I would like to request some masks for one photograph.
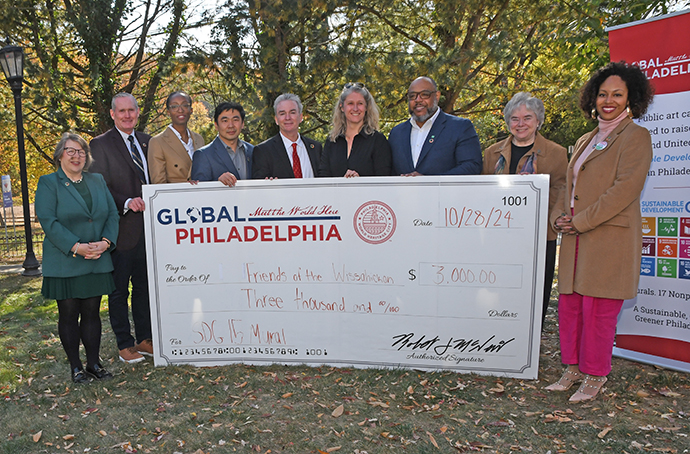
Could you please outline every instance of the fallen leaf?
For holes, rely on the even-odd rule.
[[[36,433],[32,436],[33,440],[35,443],[39,442],[40,439],[42,435],[42,430],[40,430],[40,431]]]
[[[343,414],[344,410],[344,405],[340,404],[332,413],[333,418],[337,418]]]
[[[495,388],[490,388],[489,391],[493,393],[501,393],[505,391],[505,390],[504,386],[499,383],[497,383]]]
[[[409,394],[413,394],[414,392],[414,388],[410,385],[407,389],[407,393]]]
[[[605,427],[602,431],[597,434],[598,438],[603,439],[612,429],[612,427],[608,426],[610,427]]]
[[[643,390],[638,390],[636,394],[639,397],[644,397],[642,398],[649,397],[649,393]]]
[[[432,444],[438,449],[439,449],[439,447],[436,441],[431,433],[427,431],[428,432],[426,432],[429,437]]]
[[[69,434],[62,437],[65,441],[73,440],[76,437],[73,434]]]
[[[341,449],[341,446],[334,446],[336,447],[327,448],[326,451],[328,453],[337,451]]]
[[[100,435],[105,437],[106,435],[107,437],[107,432],[103,430],[99,430],[98,432]]]
[[[294,394],[290,392],[288,393],[286,393],[282,395],[282,398],[288,398],[292,396]]]
[[[665,387],[658,390],[659,394],[660,394],[666,397],[681,397],[681,394],[675,392],[668,389],[668,388]]]

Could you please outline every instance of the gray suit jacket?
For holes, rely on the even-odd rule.
[[[216,137],[215,140],[208,145],[197,150],[194,154],[191,175],[191,180],[206,181],[216,181],[223,173],[228,172],[234,174],[237,179],[240,179],[240,175],[220,137]],[[250,179],[252,174],[252,157],[254,146],[244,141],[240,140],[245,149],[245,156],[247,167],[247,179]]]

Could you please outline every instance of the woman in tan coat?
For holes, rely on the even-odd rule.
[[[582,90],[580,106],[587,115],[598,120],[598,127],[578,140],[568,167],[566,185],[557,202],[562,212],[553,214],[551,220],[555,229],[563,233],[559,261],[559,328],[562,362],[568,366],[560,380],[545,389],[564,392],[581,379],[583,383],[569,401],[576,402],[594,398],[606,381],[611,368],[611,360],[617,317],[624,299],[633,298],[637,292],[642,243],[640,197],[653,156],[650,133],[629,118],[638,118],[644,114],[653,97],[653,91],[646,77],[639,68],[622,63],[611,63],[594,73]]]
[[[560,208],[555,205],[558,194],[563,191],[566,177],[567,155],[565,148],[543,137],[538,131],[544,123],[545,113],[543,102],[529,93],[519,91],[504,107],[504,119],[511,134],[508,138],[489,147],[484,153],[482,174],[546,174],[550,175],[549,192],[549,219],[556,208],[560,214]],[[550,297],[555,267],[557,232],[550,227],[547,231],[547,240],[542,318],[542,328]]]

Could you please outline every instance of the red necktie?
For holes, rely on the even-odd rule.
[[[302,178],[302,172],[300,159],[297,152],[297,143],[292,143],[293,153],[293,169],[294,177],[297,178]]]

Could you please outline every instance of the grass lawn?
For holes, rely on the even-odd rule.
[[[570,393],[548,393],[542,389],[561,375],[554,295],[542,339],[539,380],[535,381],[409,370],[351,369],[273,366],[263,367],[237,365],[208,368],[180,367],[154,367],[150,360],[133,366],[120,363],[104,305],[102,309],[103,331],[101,355],[114,380],[74,386],[69,379],[69,366],[57,335],[57,308],[54,301],[45,302],[40,294],[41,280],[0,274],[0,453],[238,453],[453,453],[474,452],[497,453],[637,453],[641,452],[690,453],[690,375],[617,359],[602,396],[584,404],[569,404]]]

